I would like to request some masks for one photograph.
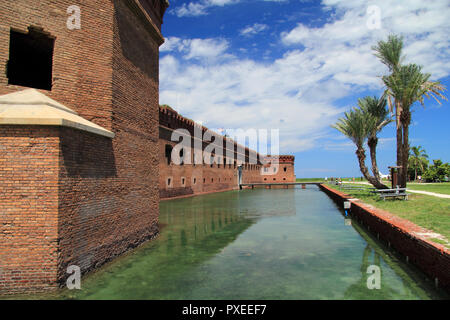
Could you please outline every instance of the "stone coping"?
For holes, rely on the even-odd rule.
[[[0,125],[30,125],[53,126],[60,126],[73,128],[114,139],[114,133],[98,125],[79,116],[76,112],[69,108],[52,99],[35,89],[28,89],[0,96]]]

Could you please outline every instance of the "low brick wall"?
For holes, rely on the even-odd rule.
[[[430,231],[420,227],[407,220],[397,217],[387,212],[359,202],[352,200],[350,196],[346,194],[333,189],[322,184],[318,186],[343,208],[343,201],[348,199],[351,203],[350,215],[358,219],[370,232],[389,245],[399,253],[407,258],[409,262],[417,267],[432,279],[438,282],[438,286],[450,293],[450,251],[442,245],[434,243],[427,239],[422,234]]]

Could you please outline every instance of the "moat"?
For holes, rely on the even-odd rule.
[[[354,221],[350,225],[345,222],[343,213],[329,197],[315,186],[305,188],[271,190],[259,189],[227,192],[176,200],[163,201],[160,205],[161,232],[159,237],[82,279],[82,290],[62,290],[50,298],[65,299],[401,299],[432,299],[449,298],[433,288],[432,283],[381,244]],[[367,269],[371,264],[381,268],[381,289],[367,289]]]

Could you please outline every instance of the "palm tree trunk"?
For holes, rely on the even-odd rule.
[[[365,178],[376,188],[379,189],[388,189],[388,187],[383,184],[375,178],[374,177],[370,175],[369,171],[365,164],[365,161],[366,157],[364,148],[360,147],[357,148],[356,154],[358,159],[360,170]]]
[[[403,140],[402,127],[399,123],[397,129],[396,135],[397,133],[397,166],[401,167],[398,170],[398,178],[400,183],[401,179],[401,178],[403,174],[402,165],[403,165],[402,156],[403,152],[402,150],[403,144]]]
[[[401,117],[402,128],[403,132],[402,151],[402,174],[401,178],[400,183],[401,188],[406,188],[407,182],[407,174],[409,154],[409,128],[411,117],[410,111],[408,110],[403,110]]]
[[[370,152],[372,167],[372,171],[375,179],[377,179],[380,183],[381,179],[381,178],[379,174],[379,170],[377,165],[376,154],[376,149],[378,141],[378,138],[374,137],[370,137],[368,140],[368,144]]]

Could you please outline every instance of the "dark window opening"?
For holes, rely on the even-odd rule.
[[[180,165],[183,165],[184,163],[184,149],[181,149],[179,154],[180,156]]]
[[[206,178],[203,178],[203,183],[206,183]]]
[[[168,178],[167,183],[168,186],[172,185],[171,184],[171,180],[172,179]]]
[[[287,170],[286,166],[285,168],[284,166],[284,172],[288,171]]]
[[[7,70],[8,84],[17,85],[39,89],[51,90],[52,86],[52,72],[54,43],[55,39],[48,34],[37,28],[29,27],[28,33],[24,33],[12,30],[10,32],[9,60],[7,66]]]
[[[196,182],[196,178],[193,179],[193,183],[195,186]]]
[[[167,162],[168,165],[172,164],[171,163],[171,159],[172,149],[173,149],[171,145],[166,145],[165,148],[165,155]]]
[[[182,183],[183,187],[185,184],[185,180],[186,179],[182,178]]]

